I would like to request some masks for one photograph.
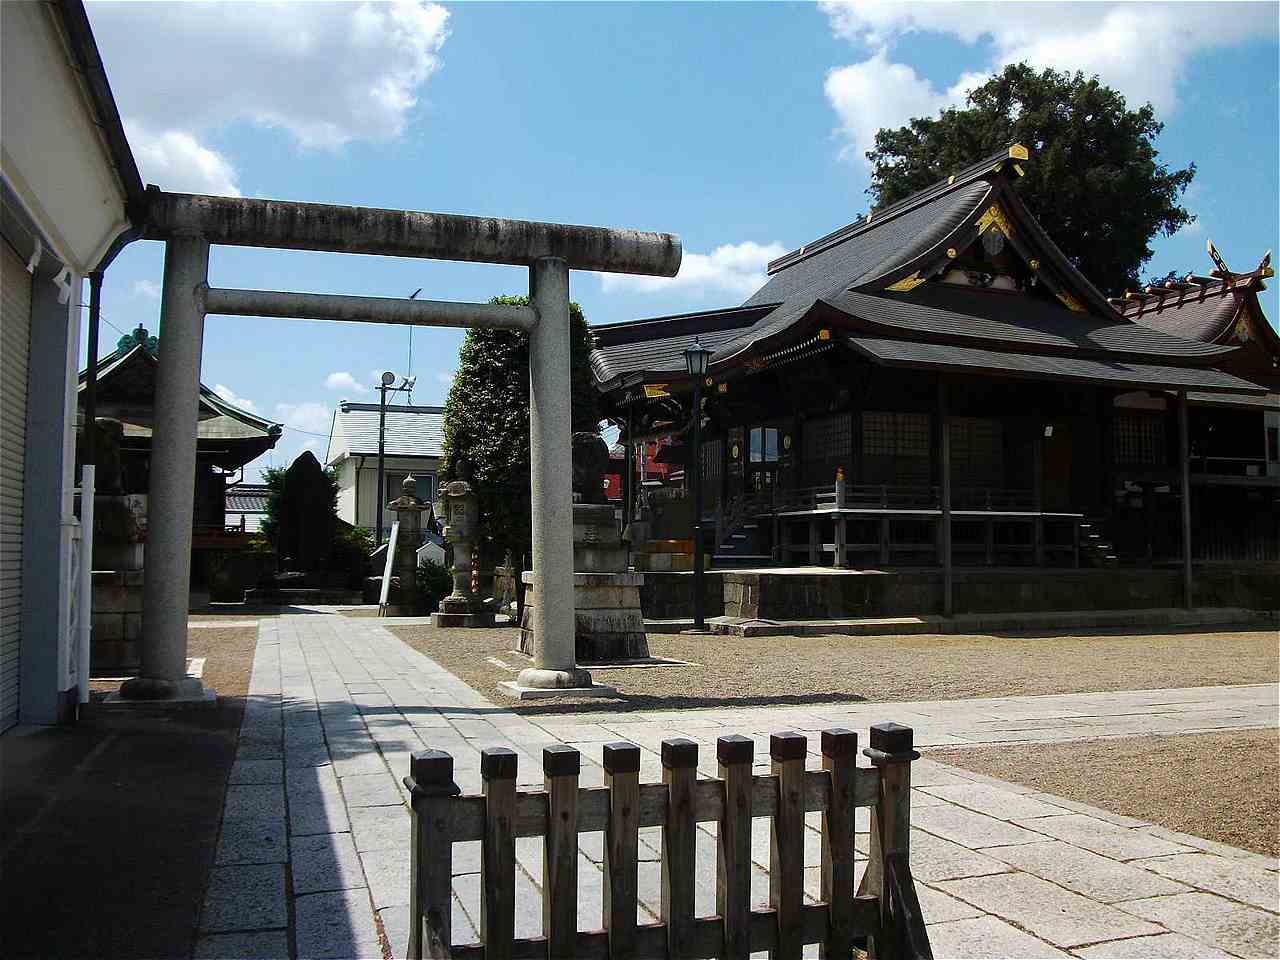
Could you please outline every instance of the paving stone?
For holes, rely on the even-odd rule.
[[[284,762],[287,768],[305,768],[326,766],[332,762],[327,746],[321,743],[315,744],[286,747],[283,752]]]
[[[288,939],[287,933],[284,929],[246,933],[218,934],[199,937],[195,945],[194,960],[227,960],[231,958],[238,960],[289,960]]]
[[[211,870],[200,923],[201,932],[223,932],[285,928],[287,921],[285,868],[283,864],[220,866]]]
[[[1189,853],[1139,861],[1136,865],[1194,887],[1271,911],[1280,911],[1280,889],[1274,874],[1249,864],[1206,853]],[[1144,895],[1135,891],[1128,899],[1134,899]]]
[[[403,807],[367,807],[350,810],[351,831],[358,851],[384,850],[388,849],[405,852],[409,850],[411,826],[408,811]]]
[[[295,898],[294,904],[297,960],[319,958],[381,958],[382,952],[372,911],[364,888],[311,894]]]
[[[982,910],[933,888],[917,882],[916,889],[922,915],[926,924],[931,924],[983,916]]]
[[[479,933],[480,879],[479,874],[470,874],[465,876],[454,878],[452,888],[454,899],[454,906],[452,912],[452,938],[454,944],[477,943],[480,939]],[[600,925],[598,922],[596,926],[589,929],[599,929]]]
[[[224,802],[224,820],[269,817],[283,817],[285,813],[284,789],[282,784],[246,784],[228,786]]]
[[[929,882],[967,877],[990,875],[1010,871],[1008,865],[987,855],[925,832],[913,827],[910,832],[910,859],[913,876],[920,881]],[[865,857],[868,853],[868,835],[863,834],[855,836],[855,848]]]
[[[290,851],[294,893],[297,895],[362,887],[366,885],[362,867],[351,833],[334,833],[292,838]]]
[[[1267,958],[1280,956],[1280,916],[1227,900],[1210,893],[1194,892],[1170,896],[1135,900],[1116,904],[1119,908],[1136,916],[1159,923],[1171,930],[1204,941],[1238,956]]]
[[[1105,904],[1142,897],[1187,892],[1187,887],[1141,868],[1147,862],[1123,863],[1057,840],[1046,842],[991,848],[985,852],[1024,871]]]
[[[1140,819],[1122,815],[1070,799],[1047,793],[1033,792],[1026,795],[1031,798],[1042,800],[1052,805],[1072,811],[1085,814],[1121,827],[1149,827],[1148,823]]]
[[[395,779],[385,770],[380,773],[349,776],[341,777],[342,792],[348,807],[358,807],[402,805],[403,801]]]
[[[981,783],[939,785],[923,788],[923,792],[1000,820],[1010,820],[1049,816],[1064,813],[1063,809],[1012,791]]]
[[[294,836],[301,836],[342,832],[351,829],[347,809],[339,795],[332,793],[322,793],[311,797],[291,802],[289,806],[291,831]]]
[[[1069,957],[1070,955],[994,917],[984,917],[931,924],[927,929],[934,956],[941,958],[1025,958],[1031,960]]]
[[[1199,960],[1203,958],[1226,958],[1232,955],[1174,932],[1114,941],[1087,947],[1078,948],[1074,951],[1078,956],[1092,960]]]
[[[219,840],[215,861],[216,865],[282,863],[288,860],[287,832],[284,817],[255,817],[245,819],[224,821]]]
[[[1169,830],[1155,825],[1145,825],[1142,831],[1167,840],[1230,859],[1249,863],[1259,868],[1275,872],[1280,871],[1280,858],[1241,849],[1207,839]]]
[[[271,784],[283,782],[283,761],[278,758],[257,760],[237,760],[232,766],[228,780],[228,785],[263,784]]]
[[[1160,927],[1140,921],[1119,910],[1100,904],[1041,879],[1024,873],[1011,873],[997,876],[939,882],[937,887],[982,909],[1005,919],[1059,947],[1067,947],[1123,937],[1159,933]]]
[[[370,851],[360,855],[361,863],[375,909],[408,904],[410,889],[410,849],[401,851],[391,850]]]
[[[912,825],[972,849],[994,846],[1034,842],[1041,839],[1037,834],[1018,826],[958,806],[948,805],[925,807],[912,811]]]
[[[1080,813],[1018,821],[1020,825],[1044,834],[1117,860],[1127,860],[1187,852],[1186,848],[1138,830],[1124,828],[1081,814]]]

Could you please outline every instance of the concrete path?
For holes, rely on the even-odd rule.
[[[570,742],[583,752],[583,786],[602,784],[602,744],[624,738],[642,747],[641,780],[660,780],[659,745],[665,737],[684,736],[701,743],[701,773],[715,775],[715,737],[738,732],[757,739],[757,762],[767,766],[767,734],[789,728],[810,734],[811,766],[818,766],[817,731],[835,725],[865,732],[869,723],[889,719],[915,727],[917,745],[962,745],[1213,731],[1277,726],[1277,686],[1265,685],[933,702],[566,715],[530,720],[493,703],[372,621],[314,614],[262,621],[236,766],[228,788],[221,839],[202,918],[197,957],[379,957],[383,937],[403,957],[407,931],[409,821],[401,782],[412,752],[428,746],[454,754],[457,781],[465,792],[479,792],[479,750],[498,744],[518,750],[521,785],[541,786],[541,747]],[[940,957],[1271,957],[1280,955],[1279,863],[1264,857],[927,760],[914,763],[912,864],[936,956]],[[477,941],[479,844],[455,845],[454,941]],[[517,936],[540,933],[540,839],[517,841]],[[600,927],[602,835],[581,835],[579,929]],[[641,831],[640,921],[656,920],[660,877],[660,833]],[[697,891],[698,915],[714,913],[714,825],[699,831]],[[755,821],[753,892],[758,907],[767,904],[768,820]],[[819,835],[817,815],[810,815],[805,892],[816,900]],[[858,847],[866,852],[866,817],[858,821]]]

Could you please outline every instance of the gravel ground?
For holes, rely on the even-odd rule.
[[[206,657],[202,680],[204,685],[223,697],[243,697],[247,695],[257,637],[257,629],[253,627],[201,627],[188,630],[188,658]],[[119,690],[120,682],[94,681],[89,685],[94,692],[107,693]]]
[[[1024,745],[962,750],[928,750],[926,756],[967,769],[1152,822],[1169,829],[1280,857],[1280,732],[1273,730],[1236,733],[1127,738],[1072,743]]]
[[[514,705],[522,712],[682,708],[857,701],[907,701],[1268,682],[1280,679],[1280,636],[1275,632],[1226,631],[1215,633],[1130,633],[1103,631],[1085,636],[1055,635],[845,637],[841,636],[740,638],[718,636],[650,635],[651,655],[692,662],[693,666],[596,670],[594,679],[618,688],[622,698]],[[529,662],[513,652],[519,632],[512,628],[485,630],[439,629],[428,626],[390,626],[391,631],[487,696],[496,696],[495,684],[511,678]],[[489,657],[504,661],[509,668],[489,662]]]

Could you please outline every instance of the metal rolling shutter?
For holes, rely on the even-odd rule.
[[[23,262],[7,243],[0,239],[0,732],[17,723],[19,703],[21,619],[22,615],[22,545],[29,341],[30,337],[31,279]]]

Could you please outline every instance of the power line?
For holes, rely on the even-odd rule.
[[[123,336],[128,336],[130,335],[115,325],[99,310],[99,319],[107,323],[107,325],[111,327]],[[89,308],[89,304],[81,303],[77,305],[84,308]]]
[[[324,433],[318,433],[301,429],[291,425],[282,423],[281,426],[293,431],[321,438],[328,439],[330,434]]]

